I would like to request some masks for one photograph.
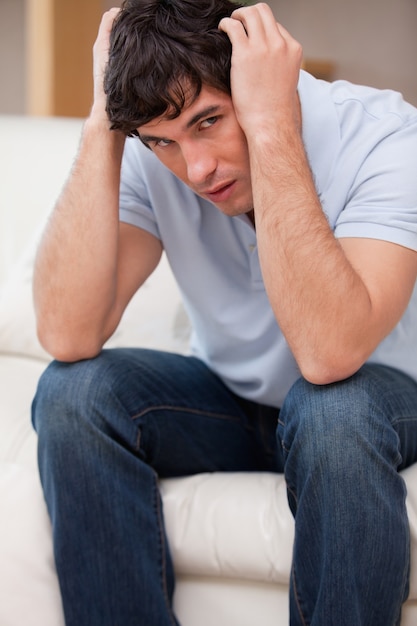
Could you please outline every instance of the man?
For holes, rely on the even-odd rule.
[[[300,71],[302,48],[276,20],[266,4],[240,8],[226,0],[127,0],[122,10],[105,13],[95,46],[95,98],[72,173],[47,227],[37,258],[34,286],[40,340],[56,359],[42,377],[34,405],[34,423],[38,432],[41,477],[53,525],[56,561],[67,625],[178,624],[172,610],[173,568],[164,532],[157,478],[205,471],[284,471],[296,527],[290,598],[291,624],[391,626],[400,622],[401,605],[408,593],[409,539],[404,483],[398,472],[417,460],[417,295],[414,289],[417,270],[417,111],[395,94],[337,82],[329,85]],[[157,265],[164,249],[180,286],[193,328],[192,357],[136,349],[102,351],[103,344],[114,331],[129,300]]]

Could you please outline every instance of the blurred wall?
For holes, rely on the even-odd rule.
[[[303,45],[305,57],[332,60],[336,66],[336,77],[384,88],[389,87],[402,91],[407,99],[417,105],[417,72],[415,67],[417,59],[417,0],[338,0],[268,0],[276,16]],[[0,0],[0,113],[22,113],[26,110],[25,95],[26,74],[25,69],[25,0]],[[103,11],[113,6],[120,6],[121,0],[103,0]]]
[[[402,92],[407,99],[417,106],[417,0],[270,0],[270,4],[278,21],[282,23],[303,46],[305,57],[334,60],[336,67],[335,77],[381,88],[391,88]]]
[[[25,21],[24,0],[0,0],[0,113],[25,113],[25,108]]]
[[[122,0],[103,0],[103,4],[104,10],[107,10],[113,7],[120,7],[122,3]]]

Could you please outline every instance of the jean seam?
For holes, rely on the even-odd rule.
[[[167,586],[166,557],[166,543],[163,528],[164,527],[161,507],[161,503],[158,486],[158,478],[154,473],[154,497],[156,513],[158,524],[159,538],[161,562],[162,587],[163,593],[169,616],[170,621],[173,626],[176,626],[176,620],[174,619],[172,607],[169,598]]]
[[[178,412],[185,412],[194,414],[199,415],[205,415],[208,417],[213,417],[226,420],[239,421],[239,417],[215,412],[211,412],[206,410],[201,409],[195,409],[187,407],[171,405],[153,405],[131,416],[132,421],[154,411],[168,410]]]
[[[405,422],[413,422],[417,421],[417,416],[406,416],[402,417],[399,417],[392,421],[391,423],[393,427],[394,427]]]
[[[302,626],[307,626],[307,622],[305,620],[301,607],[298,594],[295,576],[295,567],[293,567],[292,570],[292,582],[294,593],[294,598],[296,603],[299,616],[302,622]]]
[[[286,488],[288,493],[293,497],[294,501],[298,507],[298,499],[295,490],[291,487],[287,481],[286,482]]]

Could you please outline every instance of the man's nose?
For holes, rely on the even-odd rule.
[[[197,143],[183,147],[183,157],[184,157],[187,169],[187,174],[189,182],[194,185],[199,185],[205,183],[215,171],[217,166],[217,160],[214,154],[206,147],[199,145]]]

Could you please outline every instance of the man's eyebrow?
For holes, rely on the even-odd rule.
[[[147,135],[143,134],[138,131],[138,135],[141,141],[145,144],[153,143],[154,142],[158,142],[164,139],[164,138],[151,135]]]
[[[221,107],[219,106],[221,105],[212,105],[207,107],[201,111],[197,113],[187,122],[186,126],[187,130],[197,123],[203,118],[207,117],[214,114],[218,112]]]

